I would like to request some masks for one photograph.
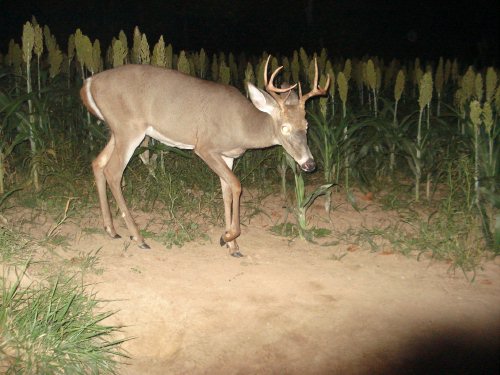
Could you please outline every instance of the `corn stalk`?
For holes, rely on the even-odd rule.
[[[393,128],[397,128],[397,116],[398,104],[401,98],[401,96],[404,90],[405,82],[405,77],[404,73],[401,69],[398,73],[394,89],[394,96],[395,100],[394,109],[393,123],[392,124]],[[396,146],[394,142],[390,146],[390,168],[391,174],[394,170],[395,164],[395,150]]]
[[[345,120],[346,118],[346,106],[348,91],[348,85],[347,80],[343,72],[339,72],[337,79],[339,93],[342,103],[343,112],[342,113],[342,119]],[[345,150],[344,158],[345,176],[345,185],[346,191],[349,191],[349,170],[350,168],[349,155],[346,148]],[[344,144],[346,144],[348,140],[348,128],[346,125],[344,128]]]
[[[23,52],[23,59],[26,65],[26,77],[27,93],[29,96],[32,92],[31,69],[31,62],[35,36],[33,27],[30,22],[27,22],[23,28],[22,40],[23,44],[22,48]],[[39,174],[37,158],[36,159],[37,147],[35,137],[35,116],[33,112],[33,103],[30,97],[28,100],[29,120],[29,138],[31,150],[33,166],[32,167],[32,173],[33,183],[36,191],[40,191]]]
[[[431,100],[432,96],[432,77],[430,73],[425,73],[420,81],[419,89],[420,91],[419,100],[418,100],[420,109],[419,113],[417,135],[416,151],[415,176],[415,199],[417,203],[420,198],[420,190],[419,192],[422,169],[422,152],[423,148],[422,129],[422,119],[424,110],[429,104]]]
[[[333,184],[325,184],[318,187],[310,194],[306,195],[304,180],[302,174],[293,158],[285,152],[285,157],[289,168],[291,168],[294,174],[294,180],[295,184],[294,189],[296,201],[296,205],[293,212],[294,212],[299,228],[299,235],[301,239],[309,240],[311,236],[308,229],[307,219],[306,215],[309,208],[316,199],[320,196],[326,194]]]

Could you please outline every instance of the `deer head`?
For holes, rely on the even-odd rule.
[[[274,86],[273,81],[283,66],[278,67],[272,74],[269,80],[267,76],[268,68],[268,64],[271,57],[270,55],[265,63],[264,73],[265,91],[259,89],[249,82],[248,85],[248,90],[251,101],[260,111],[268,113],[272,117],[273,121],[275,139],[275,143],[282,145],[285,149],[294,159],[305,172],[312,172],[315,168],[315,163],[307,144],[307,132],[308,124],[306,118],[305,103],[310,97],[321,95],[326,95],[330,80],[329,75],[324,88],[318,87],[318,69],[316,59],[315,62],[315,75],[313,84],[313,88],[309,93],[302,95],[300,83],[294,85],[289,87],[278,88]],[[294,89],[299,86],[299,93],[298,97]]]

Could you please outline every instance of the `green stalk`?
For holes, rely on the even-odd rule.
[[[91,129],[92,123],[91,117],[89,111],[85,111],[86,113],[87,126],[89,133],[89,141],[90,149],[92,152],[94,147],[93,142],[93,138]],[[80,59],[81,73],[82,81],[85,81],[86,77],[85,72],[85,66],[84,62]]]
[[[479,173],[479,126],[474,126],[474,142],[475,154],[474,159],[475,157],[474,164],[474,183],[476,195],[475,199],[475,203],[479,205],[480,198],[480,194]]]
[[[430,198],[431,177],[431,173],[429,172],[427,173],[426,184],[426,199],[429,200]],[[430,101],[429,104],[427,106],[427,130],[431,129],[430,128],[430,110],[431,112]]]
[[[426,186],[426,199],[429,200],[430,198],[431,179],[431,173],[429,172],[427,173]]]
[[[94,147],[93,142],[94,144],[93,139],[91,127],[92,125],[91,117],[89,111],[86,111],[87,123],[87,124],[89,131],[89,139],[90,141],[89,144],[90,149],[92,152]]]
[[[349,156],[346,150],[345,159],[345,186],[347,192],[349,189],[349,168],[350,170]],[[347,141],[347,128],[345,128],[345,136],[344,138],[346,143]]]
[[[280,166],[279,164],[278,169],[281,179],[281,189],[283,201],[286,206],[287,200],[287,195],[286,178],[287,164],[286,155],[286,151],[282,150],[280,150]]]
[[[439,91],[437,94],[438,98],[437,99],[437,114],[438,118],[440,116],[441,106],[441,94]]]
[[[297,219],[299,226],[299,235],[301,239],[305,239],[305,233],[307,229],[306,212],[306,208],[303,203],[304,203],[305,190],[303,177],[301,171],[296,171],[296,167],[294,172],[295,186],[295,193],[297,201]]]
[[[369,88],[367,91],[368,101],[369,111],[373,110],[372,109],[372,101],[371,96]]]
[[[40,99],[41,97],[41,81],[40,64],[40,57],[41,56],[37,55],[37,75],[38,91],[38,95]]]
[[[329,142],[325,132],[324,140],[325,148],[325,181],[326,185],[335,182],[333,181],[338,181],[337,169],[334,163],[333,152],[333,147],[334,145],[331,139]],[[332,192],[330,191],[326,194],[325,209],[328,214],[331,210],[331,196]]]
[[[36,145],[34,132],[35,122],[35,117],[33,113],[33,104],[31,99],[28,99],[29,123],[29,138],[32,156],[34,161],[33,168],[33,181],[36,191],[40,191],[39,177],[38,168],[38,164],[36,160],[37,147]],[[27,79],[26,77],[27,85],[27,93],[30,94],[32,93],[32,87],[30,67],[30,63],[29,59],[26,63],[26,71]]]
[[[345,185],[346,191],[349,191],[349,174],[350,166],[349,155],[346,147],[345,146],[347,144],[348,138],[348,127],[346,122],[344,129],[344,141],[345,145],[344,144],[345,159]],[[344,102],[343,104],[343,119],[345,122],[346,114],[346,107]]]
[[[418,128],[417,139],[416,162],[416,169],[415,194],[415,198],[416,202],[419,202],[419,189],[421,174],[421,142],[422,144],[421,137],[422,139],[421,132],[421,127],[423,111],[422,107],[419,112]]]
[[[4,156],[3,152],[0,152],[0,194],[3,195],[5,191],[4,180],[5,175],[4,168]]]
[[[489,132],[488,136],[489,150],[489,164],[492,165],[493,165],[493,148],[494,142],[493,138]]]
[[[328,140],[327,136],[326,131],[323,131],[324,156],[324,168],[325,168],[324,172],[325,182],[327,183],[331,183],[333,182],[332,178],[333,170],[331,154],[331,144]],[[331,210],[331,191],[326,195],[325,206],[325,210],[328,214]]]
[[[304,203],[305,199],[305,187],[303,177],[294,160],[290,155],[283,150],[283,159],[281,159],[285,161],[285,168],[287,166],[291,168],[294,174],[294,183],[295,181],[294,189],[295,193],[296,205],[294,211],[297,221],[299,228],[299,235],[301,239],[305,239],[305,234],[307,230],[306,210],[307,208]]]
[[[331,183],[332,181],[332,164],[331,151],[332,153],[331,146],[332,146],[328,139],[326,132],[323,133],[324,151],[324,165],[325,171],[324,169],[325,181],[327,183]]]
[[[427,130],[431,129],[430,128],[430,113],[431,109],[430,104],[431,103],[427,104],[426,113],[427,117],[426,118],[427,122],[426,126],[427,124]]]
[[[395,163],[395,145],[394,141],[391,145],[390,150],[390,171],[392,172],[394,171]],[[393,121],[393,128],[396,128],[397,126],[397,114],[398,104],[399,100],[396,100],[395,103]]]

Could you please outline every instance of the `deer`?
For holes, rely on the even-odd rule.
[[[269,55],[264,68],[264,78],[265,90],[261,90],[251,83],[247,83],[249,101],[236,87],[197,78],[171,69],[146,65],[126,65],[103,71],[91,76],[85,80],[80,91],[81,100],[88,111],[109,126],[109,142],[92,162],[92,167],[98,194],[104,230],[112,238],[121,238],[114,227],[107,196],[107,184],[113,195],[132,239],[142,249],[150,249],[140,232],[126,204],[121,188],[121,182],[124,171],[134,152],[146,135],[168,146],[182,149],[193,150],[220,179],[224,208],[225,230],[220,239],[220,245],[228,248],[231,256],[243,257],[236,240],[240,235],[240,198],[242,190],[240,181],[232,171],[234,159],[240,157],[246,150],[281,145],[305,172],[312,172],[316,165],[307,143],[306,101],[315,96],[326,95],[330,80],[329,75],[324,87],[318,86],[318,69],[316,60],[314,81],[310,92],[303,95],[300,82],[288,87],[276,88],[273,82],[283,66],[278,67],[268,80]],[[298,96],[295,90],[298,84]]]

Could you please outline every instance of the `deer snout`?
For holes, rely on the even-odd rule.
[[[313,159],[311,158],[312,159],[308,159],[307,161],[300,165],[301,169],[306,172],[311,172],[315,170],[316,166],[316,165]]]

